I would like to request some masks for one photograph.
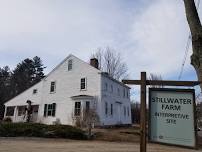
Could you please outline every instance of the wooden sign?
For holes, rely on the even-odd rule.
[[[149,141],[154,142],[168,144],[188,147],[192,148],[196,148],[196,132],[195,109],[195,94],[193,89],[181,89],[159,88],[150,88],[149,91]]]
[[[140,127],[140,152],[146,152],[147,150],[146,145],[147,147],[146,132],[147,132],[146,127],[146,95],[147,93],[146,88],[148,85],[152,85],[169,86],[192,86],[192,87],[200,84],[202,82],[198,81],[182,81],[164,80],[147,80],[146,77],[146,72],[141,72],[141,79],[139,80],[122,80],[123,83],[130,85],[140,85],[141,94],[140,97],[141,104]],[[192,143],[187,144],[184,145],[182,146],[193,147],[198,144],[196,144],[196,131],[195,134],[195,141],[192,136]],[[179,106],[175,107],[177,106],[171,107],[173,106],[166,106],[166,109],[169,108],[171,109],[176,108],[176,110]],[[150,136],[150,140],[151,138],[151,127],[149,130]],[[176,122],[176,120],[170,120],[170,122]],[[187,130],[192,132],[191,134],[193,135],[193,129],[191,130]],[[193,118],[191,115],[190,118]],[[193,105],[194,107],[194,103],[193,101]],[[192,122],[191,120],[191,124],[193,124]],[[193,95],[194,96],[194,93],[193,91]],[[151,125],[151,120],[150,123]],[[183,128],[183,123],[182,126]],[[162,137],[161,135],[160,138]],[[180,144],[179,145],[183,145],[181,144]],[[193,99],[195,98],[193,97]],[[156,142],[158,142],[157,140]],[[163,143],[162,141],[161,143]],[[165,141],[164,143],[166,143]],[[170,144],[172,144],[171,142]],[[179,144],[175,144],[177,145]],[[193,114],[194,116],[194,113]]]

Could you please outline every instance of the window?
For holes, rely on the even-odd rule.
[[[120,89],[118,87],[117,91],[119,97],[120,95]]]
[[[21,107],[18,107],[18,116],[21,116],[25,114],[25,108],[27,107],[23,106],[19,106]]]
[[[33,89],[33,94],[36,94],[37,93],[37,89]]]
[[[6,114],[6,116],[13,116],[14,114],[15,107],[7,107]]]
[[[88,113],[90,109],[90,103],[91,102],[87,101],[86,102],[85,112]]]
[[[111,93],[113,93],[113,85],[111,85]]]
[[[125,96],[125,89],[123,89],[123,99]]]
[[[108,104],[109,103],[105,102],[105,114],[107,117],[108,113]]]
[[[47,108],[48,114],[46,115],[51,116],[52,114],[52,104],[48,104],[48,110]]]
[[[129,107],[127,107],[127,109],[128,117],[130,115],[129,111]]]
[[[50,91],[51,93],[55,92],[56,88],[56,82],[54,81],[51,82]]]
[[[74,113],[75,116],[80,116],[81,110],[81,102],[75,102],[75,106]]]
[[[80,89],[82,90],[86,90],[86,78],[81,78]]]
[[[111,115],[113,115],[113,104],[111,104]]]
[[[126,116],[126,107],[124,105],[124,116]]]
[[[105,87],[104,90],[107,91],[108,89],[108,85],[109,84],[105,83]]]
[[[69,60],[68,63],[68,71],[72,70],[72,60]]]
[[[54,104],[45,104],[44,107],[44,114],[45,118],[47,116],[55,116],[56,108],[56,103],[52,103]]]
[[[129,98],[129,90],[127,90],[127,98]]]

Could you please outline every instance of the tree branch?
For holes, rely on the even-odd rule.
[[[190,29],[192,36],[192,38],[196,36],[198,37],[197,35],[202,32],[200,32],[201,30],[201,25],[197,10],[195,4],[194,0],[184,0],[186,15],[187,19]]]

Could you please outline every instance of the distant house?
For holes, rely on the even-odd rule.
[[[31,99],[32,105],[32,116],[31,118],[32,122],[37,122],[47,124],[52,124],[57,121],[58,121],[62,124],[74,125],[74,118],[82,116],[82,112],[87,109],[94,108],[99,117],[100,121],[99,125],[103,126],[106,125],[127,124],[131,124],[131,117],[130,94],[130,88],[122,83],[108,76],[108,74],[104,73],[98,69],[98,64],[99,64],[97,59],[91,59],[90,64],[83,61],[73,55],[70,55],[66,58],[43,79],[38,83],[33,86],[17,96],[5,103],[5,112],[4,117],[10,117],[13,122],[21,122],[25,121],[24,115],[25,113],[25,109],[27,105],[26,101]]]

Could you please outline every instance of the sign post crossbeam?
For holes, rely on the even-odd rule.
[[[121,81],[125,84],[134,85],[140,85],[141,87],[141,111],[140,130],[141,134],[140,141],[140,152],[146,152],[146,86],[149,85],[169,86],[188,86],[192,87],[200,84],[202,82],[198,81],[182,81],[162,80],[146,80],[146,72],[141,72],[141,80],[123,80]]]
[[[160,80],[146,80],[146,85],[160,85],[165,86],[163,85],[168,86],[190,86],[192,87],[200,84],[202,82],[198,81],[178,81],[166,80],[168,81]],[[140,80],[123,80],[121,81],[125,84],[137,85],[141,85],[142,81]]]

